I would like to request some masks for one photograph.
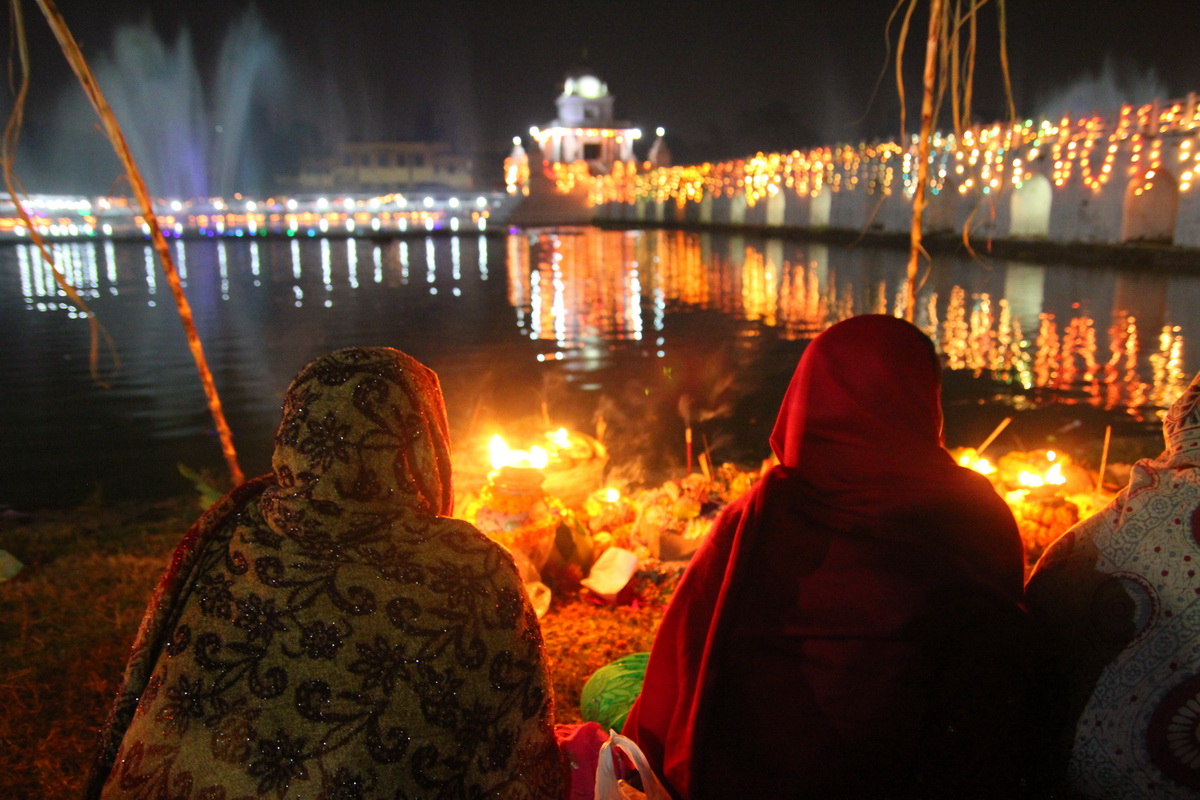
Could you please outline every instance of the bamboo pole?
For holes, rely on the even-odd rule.
[[[976,450],[976,456],[980,456],[983,452],[999,435],[1012,421],[1012,417],[1005,417],[992,432]]]
[[[101,121],[106,133],[125,169],[169,285],[195,361],[233,483],[240,484],[244,479],[218,394],[194,322],[190,306],[184,294],[167,244],[158,223],[151,199],[117,121],[98,85],[78,45],[52,0],[36,0],[65,55]]]
[[[0,154],[2,162],[5,187],[16,210],[42,260],[49,266],[56,284],[74,305],[81,311],[88,322],[90,338],[89,353],[89,368],[93,381],[102,388],[110,388],[109,383],[101,376],[99,362],[101,337],[106,344],[112,359],[112,369],[115,374],[120,368],[120,357],[112,337],[86,302],[58,267],[55,258],[35,222],[30,216],[21,199],[23,192],[13,170],[29,85],[29,59],[21,4],[15,1],[10,7],[14,41],[21,70],[21,77],[11,112],[4,131]]]
[[[928,187],[930,142],[933,124],[934,98],[938,72],[938,50],[944,14],[944,0],[931,0],[924,72],[924,89],[922,101],[921,122],[918,144],[918,159],[917,182],[913,198],[909,261],[907,267],[907,279],[905,291],[905,319],[912,322],[914,318],[916,285],[920,257],[924,250],[922,244],[922,225]]]

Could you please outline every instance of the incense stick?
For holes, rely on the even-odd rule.
[[[984,451],[1008,425],[1012,421],[1012,417],[1006,417],[1000,423],[976,450],[976,456],[981,455]]]
[[[1103,491],[1103,484],[1111,436],[1112,426],[1107,425],[1098,475],[1097,488]]]

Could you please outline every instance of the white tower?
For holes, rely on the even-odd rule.
[[[642,133],[625,122],[618,122],[613,119],[614,96],[609,95],[607,85],[589,70],[577,70],[567,75],[564,80],[562,93],[556,100],[558,115],[556,119],[541,128],[533,127],[530,132],[540,147],[546,160],[551,163],[566,163],[585,161],[593,174],[607,174],[615,161],[634,161],[633,143]]]

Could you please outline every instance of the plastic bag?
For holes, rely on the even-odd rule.
[[[645,756],[634,741],[612,730],[608,739],[601,748],[596,775],[595,800],[672,800],[670,795],[649,766]],[[626,756],[636,769],[643,785],[643,791],[635,789],[617,775],[616,761],[621,755],[612,749],[617,749]]]
[[[515,550],[508,551],[512,557],[523,582],[526,592],[538,618],[540,619],[548,612],[552,599],[552,593],[548,586],[541,582],[538,570],[523,552]]]

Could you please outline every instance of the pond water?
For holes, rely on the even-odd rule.
[[[766,440],[787,381],[807,340],[835,320],[861,313],[895,313],[903,292],[905,252],[776,239],[675,231],[580,228],[502,234],[403,238],[205,239],[170,242],[246,475],[267,471],[283,391],[299,368],[320,353],[353,344],[399,347],[440,374],[456,443],[535,421],[600,432],[626,478],[650,477],[682,466],[686,425],[715,460],[751,464],[768,455]],[[120,363],[102,346],[99,385],[89,372],[89,323],[72,307],[31,245],[0,244],[0,504],[24,508],[77,503],[89,499],[155,498],[191,490],[177,465],[222,474],[224,461],[174,303],[150,248],[142,242],[85,241],[55,245],[55,258],[111,336]],[[1169,404],[1200,366],[1187,344],[1199,337],[1200,274],[935,257],[918,292],[916,323],[932,335],[946,358],[947,444],[976,445],[1007,415],[1016,418],[1003,435],[1012,447],[1052,440],[1100,441],[1107,424],[1115,434],[1154,439],[1157,409]]]

